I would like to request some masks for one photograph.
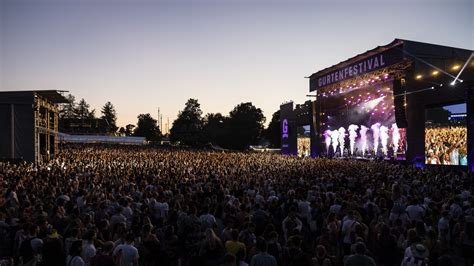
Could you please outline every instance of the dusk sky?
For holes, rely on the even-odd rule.
[[[360,53],[399,38],[463,48],[474,49],[474,1],[470,0],[336,1],[314,1],[226,0],[204,1],[173,0],[167,1],[115,0],[0,0],[0,90],[25,90],[48,89],[69,90],[78,100],[84,98],[100,115],[100,109],[106,101],[111,101],[118,111],[118,125],[135,124],[139,113],[150,113],[155,117],[160,106],[165,126],[167,116],[173,120],[188,98],[198,98],[204,113],[219,112],[226,114],[237,104],[250,101],[263,110],[268,122],[281,103],[291,100],[301,103],[307,100],[309,81],[304,77]]]

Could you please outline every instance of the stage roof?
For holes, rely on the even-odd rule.
[[[311,85],[315,80],[367,59],[379,54],[385,53],[389,50],[397,50],[403,57],[399,59],[412,59],[415,63],[415,69],[430,66],[429,64],[439,64],[442,69],[447,63],[455,62],[464,63],[474,52],[473,50],[452,47],[401,39],[394,39],[392,42],[386,45],[377,47],[343,61],[314,73],[308,77],[310,80],[310,91],[313,91],[317,89],[322,86],[317,86]],[[470,80],[472,77],[472,70],[468,70],[463,72],[464,78]],[[331,82],[331,84],[338,83],[336,82]],[[365,73],[371,72],[370,70]],[[322,87],[325,87],[324,83]]]
[[[67,92],[69,91],[59,90],[32,90],[30,91],[1,91],[0,94],[4,93],[7,94],[18,94],[33,93],[38,95],[49,100],[50,101],[56,104],[61,103],[67,103],[68,101],[63,95],[62,93]]]
[[[403,40],[397,39],[394,40],[394,41],[386,45],[382,46],[378,46],[375,48],[367,51],[363,53],[359,54],[344,61],[338,63],[334,65],[314,73],[309,76],[308,78],[312,78],[318,76],[322,76],[328,73],[337,69],[342,68],[355,62],[359,61],[364,58],[372,56],[372,55],[380,53],[403,43]]]

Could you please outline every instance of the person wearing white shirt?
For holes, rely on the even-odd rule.
[[[343,219],[342,227],[341,231],[343,238],[344,255],[349,255],[350,253],[350,248],[352,243],[351,234],[353,231],[357,222],[354,216],[354,215],[353,211],[349,211],[347,215]]]
[[[340,211],[342,207],[342,205],[340,205],[338,200],[336,200],[335,203],[330,206],[329,211],[331,213],[339,214]]]
[[[450,206],[450,213],[451,217],[455,219],[459,219],[462,216],[463,212],[461,205],[460,207],[461,201],[459,197],[456,197],[454,201]]]
[[[408,220],[411,222],[416,221],[421,221],[423,217],[424,213],[424,209],[415,201],[413,201],[405,210],[408,216]]]
[[[299,214],[301,218],[306,220],[308,224],[310,222],[311,214],[311,207],[309,202],[304,200],[299,200],[298,203]]]
[[[201,226],[203,230],[214,227],[216,225],[216,221],[215,217],[211,214],[210,215],[210,211],[209,207],[206,207],[206,210],[205,214],[204,214],[199,217],[200,223],[201,221]]]
[[[168,215],[169,207],[168,203],[166,202],[159,202],[159,201],[155,203],[153,207],[154,213],[155,218],[159,219],[160,218],[166,219]]]
[[[128,200],[127,203],[126,201],[123,207],[122,214],[122,215],[126,217],[128,219],[126,220],[132,221],[133,219],[133,210],[130,208]]]
[[[116,209],[116,214],[113,215],[110,220],[110,225],[113,229],[114,227],[114,226],[120,223],[125,223],[127,222],[127,218],[122,214],[123,209],[121,206]]]
[[[95,232],[93,231],[89,231],[85,234],[84,239],[84,241],[82,249],[81,256],[84,261],[85,265],[89,265],[91,258],[96,255],[96,249],[93,243],[95,238]]]
[[[119,266],[138,266],[138,262],[139,256],[138,250],[133,245],[134,238],[133,234],[127,234],[125,238],[125,244],[121,244],[116,247],[113,252],[113,256],[118,258],[119,262]]]
[[[438,232],[439,240],[445,243],[448,243],[450,239],[450,235],[449,218],[449,212],[447,211],[443,211],[442,216],[443,217],[439,219],[438,224]]]
[[[69,254],[66,259],[66,265],[69,266],[84,266],[86,265],[84,261],[81,256],[82,250],[82,240],[78,240],[74,242],[73,242],[71,246]]]

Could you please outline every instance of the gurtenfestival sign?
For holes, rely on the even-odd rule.
[[[403,60],[403,54],[401,49],[396,47],[380,53],[369,57],[364,59],[340,68],[330,72],[324,73],[317,73],[313,74],[310,78],[310,91],[313,91],[329,85],[330,85],[355,77],[359,75],[365,74],[375,70],[380,69],[399,62]]]
[[[287,139],[288,137],[288,120],[286,119],[284,119],[282,123],[282,137],[283,139]]]

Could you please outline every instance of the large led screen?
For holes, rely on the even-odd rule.
[[[439,107],[427,108],[425,112],[425,163],[432,165],[467,165],[467,126],[466,103],[461,104],[447,105]]]
[[[298,156],[301,157],[306,157],[310,156],[310,125],[305,125],[297,128],[297,148]]]
[[[382,82],[373,80],[361,87],[355,86],[348,89],[330,93],[323,93],[320,98],[321,106],[321,122],[323,151],[330,157],[339,157],[404,158],[406,146],[406,133],[405,129],[398,128],[395,120],[393,86],[391,81]]]

